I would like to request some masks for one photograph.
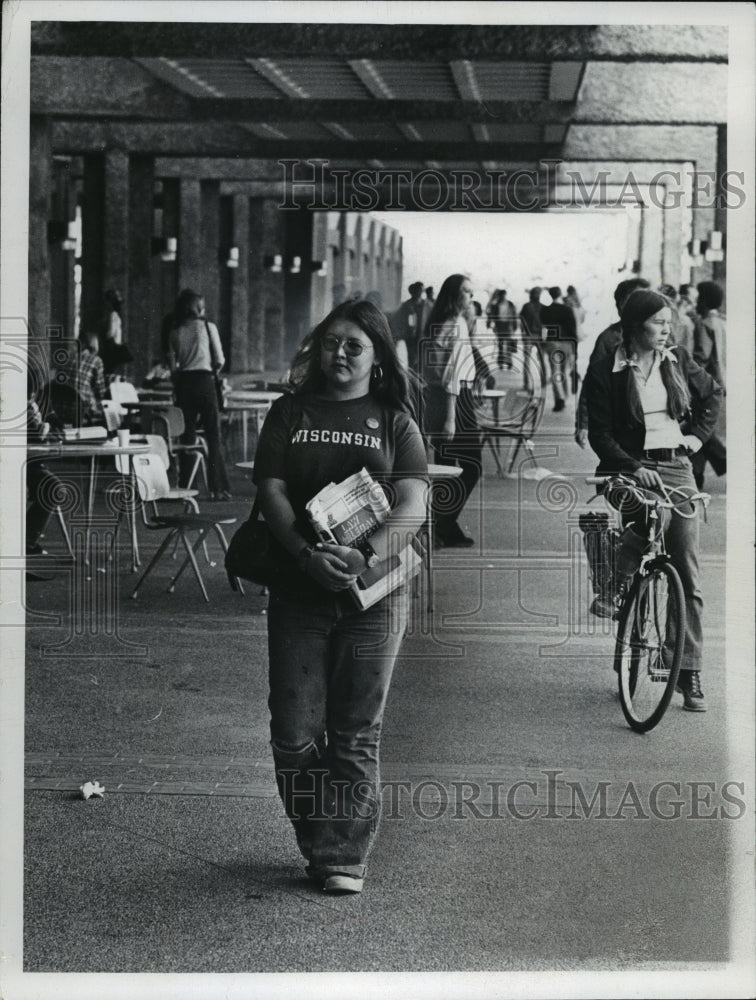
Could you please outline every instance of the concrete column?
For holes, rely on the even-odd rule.
[[[248,314],[246,352],[248,370],[263,370],[263,364],[265,337],[265,278],[264,257],[266,253],[262,237],[263,229],[263,206],[262,199],[254,198],[249,200],[248,213],[249,224],[248,255]]]
[[[220,182],[216,180],[202,180],[200,186],[201,212],[200,241],[200,269],[201,277],[198,287],[205,299],[207,315],[214,318],[220,315],[220,293],[222,264],[219,257],[220,245]]]
[[[50,262],[47,235],[47,223],[50,217],[50,195],[52,183],[52,154],[50,140],[50,126],[47,120],[34,117],[31,121],[30,133],[29,238],[28,261],[29,274],[28,297],[28,319],[31,338],[41,339],[45,337],[51,314],[51,295]]]
[[[200,180],[192,178],[181,178],[180,183],[180,209],[178,243],[178,259],[179,289],[189,288],[200,291],[203,279],[201,253],[201,195]]]
[[[101,321],[103,308],[102,298],[103,294],[104,254],[104,157],[98,153],[84,156],[84,177],[82,207],[82,280],[80,309],[82,333],[93,330],[97,330]]]
[[[662,281],[663,210],[652,205],[648,205],[642,209],[642,216],[640,238],[640,274],[651,282],[652,287],[656,288]]]
[[[128,297],[128,280],[129,264],[128,245],[129,223],[129,155],[125,150],[113,148],[106,150],[104,158],[103,245],[103,287],[100,294],[111,287],[121,293],[124,303],[122,316],[124,328],[128,329],[129,302]],[[104,306],[100,300],[100,313]]]
[[[329,312],[329,290],[331,286],[332,276],[328,274],[322,275],[312,270],[310,285],[311,304],[310,311],[310,325],[314,327]],[[328,250],[328,218],[326,213],[316,212],[313,216],[312,244],[311,261],[327,262],[329,257]],[[310,267],[310,261],[303,260],[303,267]]]
[[[152,276],[153,266],[151,241],[154,177],[154,157],[147,155],[131,155],[129,165],[128,258],[128,295],[129,307],[124,324],[124,336],[134,357],[132,368],[134,376],[141,380],[151,366],[153,359],[160,356],[160,331],[161,317],[158,297],[152,294]]]
[[[264,279],[264,299],[265,303],[263,339],[262,366],[263,371],[277,371],[285,368],[284,300],[283,291],[284,287],[283,274],[266,271]],[[262,210],[262,238],[265,254],[284,254],[285,251],[281,215],[276,199],[263,199]]]
[[[233,234],[234,244],[239,248],[239,267],[230,271],[232,284],[231,295],[231,317],[229,370],[233,372],[245,372],[249,370],[249,330],[248,326],[250,303],[250,199],[242,194],[233,196]]]

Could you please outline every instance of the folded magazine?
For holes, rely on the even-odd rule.
[[[322,541],[355,548],[376,531],[391,513],[384,490],[364,468],[339,484],[329,483],[305,507],[317,536]],[[350,593],[359,607],[366,609],[418,574],[422,565],[422,556],[418,541],[414,537],[396,552],[364,572],[350,589]]]

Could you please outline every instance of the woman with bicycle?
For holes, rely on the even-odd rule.
[[[721,405],[722,389],[682,348],[669,349],[668,342],[671,326],[671,307],[663,295],[642,288],[630,294],[621,311],[622,341],[616,351],[590,366],[585,384],[588,412],[590,445],[600,459],[596,475],[624,473],[633,477],[642,488],[652,491],[678,490],[691,496],[697,492],[689,455],[695,454],[712,434]],[[678,686],[684,697],[684,708],[690,711],[706,711],[700,680],[703,641],[701,624],[703,603],[699,582],[699,526],[693,503],[681,506],[682,517],[667,511],[663,526],[667,552],[682,582],[687,622]],[[640,513],[636,510],[622,515],[626,522],[635,521],[640,534],[647,528]]]

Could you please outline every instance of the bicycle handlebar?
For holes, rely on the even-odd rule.
[[[704,492],[697,492],[693,494],[685,494],[680,500],[676,501],[669,499],[671,494],[684,492],[681,487],[664,487],[666,496],[662,498],[652,490],[642,486],[628,476],[622,473],[613,475],[586,477],[585,482],[591,485],[604,485],[615,483],[618,487],[631,491],[640,502],[647,506],[655,506],[672,510],[682,517],[691,517],[693,514],[684,514],[678,508],[684,504],[697,502],[701,502],[705,508],[711,498],[709,494]]]

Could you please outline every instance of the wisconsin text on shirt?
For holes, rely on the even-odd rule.
[[[292,436],[291,443],[325,443],[360,446],[380,450],[382,445],[380,437],[359,432],[324,429],[300,429]]]

